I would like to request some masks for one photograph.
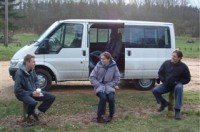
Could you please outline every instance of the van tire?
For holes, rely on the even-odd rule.
[[[135,80],[134,81],[135,87],[140,90],[144,90],[143,91],[152,89],[155,85],[155,79],[137,79]]]
[[[36,72],[38,77],[40,88],[45,91],[48,91],[50,89],[52,82],[52,78],[48,71],[47,71],[43,69],[36,69]]]

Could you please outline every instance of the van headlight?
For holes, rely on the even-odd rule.
[[[21,61],[19,60],[11,60],[10,63],[10,67],[14,67]]]

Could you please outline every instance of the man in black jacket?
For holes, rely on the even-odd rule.
[[[160,112],[164,110],[169,104],[162,96],[162,94],[164,94],[168,92],[173,91],[175,95],[175,108],[174,106],[175,112],[175,119],[181,120],[181,114],[180,112],[182,104],[183,96],[183,85],[189,83],[191,78],[190,72],[186,64],[184,64],[181,60],[183,56],[182,52],[177,50],[175,50],[172,54],[172,56],[171,60],[168,60],[163,63],[160,68],[158,74],[159,74],[159,78],[162,83],[163,84],[159,85],[152,90],[154,91],[152,91],[156,99],[158,104],[161,104],[158,110],[156,111]]]
[[[14,92],[17,99],[23,102],[27,107],[27,113],[28,115],[27,120],[30,121],[31,119],[31,114],[35,119],[35,120],[39,121],[39,117],[38,116],[41,112],[44,113],[45,113],[50,106],[51,106],[55,99],[55,96],[47,92],[43,91],[41,93],[35,90],[38,88],[38,81],[37,76],[34,69],[35,67],[35,56],[27,54],[24,58],[24,63],[19,68],[16,73],[15,78]],[[39,105],[38,109],[37,107],[36,109],[37,101],[44,101]]]

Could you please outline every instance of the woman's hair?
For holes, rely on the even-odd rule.
[[[111,59],[113,59],[111,54],[110,53],[106,51],[106,52],[101,53],[100,56],[100,57],[103,56],[107,59],[113,60]]]
[[[172,52],[175,53],[176,53],[179,59],[180,57],[182,60],[183,55],[181,51],[180,50],[176,50]]]
[[[30,62],[32,58],[36,58],[35,57],[34,55],[27,54],[24,58],[24,65],[26,62]]]

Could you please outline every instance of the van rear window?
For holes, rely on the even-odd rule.
[[[125,43],[127,48],[171,48],[170,36],[170,32],[169,27],[165,27],[147,26],[126,26],[125,29]]]

